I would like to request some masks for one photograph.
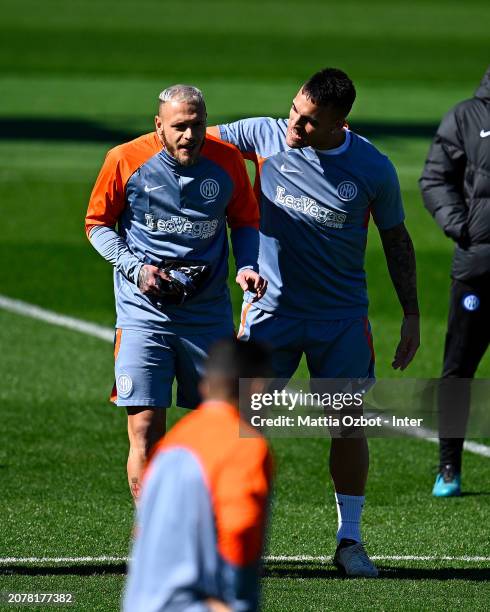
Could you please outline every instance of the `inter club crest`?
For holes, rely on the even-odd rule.
[[[337,192],[339,198],[344,201],[350,201],[354,199],[357,195],[358,191],[356,184],[351,181],[343,181],[338,185]]]
[[[200,193],[202,197],[206,200],[210,200],[214,199],[218,196],[220,189],[219,184],[216,180],[208,178],[203,181],[200,186]]]

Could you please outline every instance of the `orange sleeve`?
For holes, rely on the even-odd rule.
[[[229,457],[226,465],[222,467],[214,487],[214,507],[215,511],[219,552],[226,561],[238,566],[245,566],[258,561],[262,553],[267,516],[267,509],[271,483],[272,471],[271,458],[265,442],[262,438],[239,439],[233,453]]]
[[[90,231],[93,226],[102,225],[113,227],[117,224],[118,219],[124,208],[125,202],[124,185],[121,168],[121,158],[117,153],[117,149],[113,149],[108,152],[93,189],[91,195],[85,220],[85,230],[88,236]]]
[[[92,227],[98,225],[104,225],[110,227],[115,226],[125,206],[125,190],[127,182],[135,171],[147,160],[162,149],[162,144],[154,131],[143,135],[129,142],[111,149],[108,153],[98,176],[91,195],[85,222],[85,230],[88,236]]]
[[[235,229],[243,227],[252,227],[258,230],[259,226],[259,210],[258,203],[249,179],[244,160],[240,153],[236,150],[234,154],[233,178],[235,187],[232,198],[227,208],[227,218],[228,224],[231,229]]]

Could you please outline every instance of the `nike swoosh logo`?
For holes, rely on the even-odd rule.
[[[289,168],[283,164],[282,164],[280,168],[281,172],[288,173],[303,173],[299,170]]]
[[[152,191],[159,189],[163,187],[165,187],[165,185],[161,185],[153,187],[149,187],[148,185],[145,185],[144,190],[146,193],[150,193]]]
[[[480,133],[480,137],[483,138],[487,138],[485,137],[490,136],[490,129],[489,131],[485,131],[482,129]]]

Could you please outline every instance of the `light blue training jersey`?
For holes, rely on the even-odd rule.
[[[344,142],[339,148],[322,151],[310,148],[292,149],[286,143],[287,119],[251,118],[219,126],[221,138],[237,146],[243,154],[255,153],[260,169],[261,202],[259,270],[269,283],[266,295],[255,304],[262,310],[293,317],[321,320],[335,320],[367,315],[368,302],[364,264],[369,218],[371,214],[379,230],[389,229],[403,222],[404,214],[397,174],[392,163],[367,140],[346,129]]]
[[[235,148],[212,137],[207,137],[197,162],[187,167],[180,165],[164,148],[154,132],[117,147],[109,152],[99,174],[90,199],[86,220],[86,232],[95,248],[114,266],[114,286],[118,328],[202,334],[203,327],[222,327],[227,320],[232,327],[232,317],[228,286],[228,240],[225,225],[229,225],[237,269],[257,267],[258,233],[258,207],[241,156]],[[160,266],[163,259],[177,259],[209,266],[209,274],[201,289],[183,304],[166,306],[159,310],[148,296],[141,293],[137,285],[139,271],[144,264]]]

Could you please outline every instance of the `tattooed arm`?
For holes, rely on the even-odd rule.
[[[160,295],[160,290],[158,284],[158,278],[161,278],[165,280],[170,280],[164,271],[153,265],[145,264],[141,268],[138,275],[137,285],[141,292],[146,295]]]
[[[112,227],[100,226],[94,226],[89,234],[89,238],[92,244],[98,252],[129,280],[135,283],[143,294],[150,295],[158,295],[159,292],[157,278],[169,280],[168,276],[161,270],[158,267],[142,263],[138,257],[132,253],[125,241],[122,239]]]
[[[404,314],[401,330],[401,336],[392,365],[394,369],[404,370],[412,360],[420,344],[419,309],[418,305],[416,279],[416,266],[415,255],[412,241],[404,224],[402,223],[387,230],[379,230],[389,272]]]

